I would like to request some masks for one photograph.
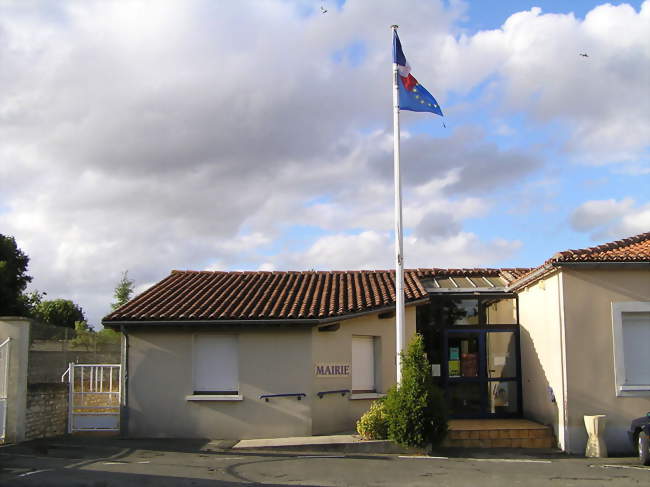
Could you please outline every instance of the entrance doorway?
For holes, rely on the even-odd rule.
[[[515,326],[502,326],[488,329],[482,328],[445,329],[443,334],[442,381],[448,401],[451,417],[464,418],[512,417],[521,415],[521,391],[519,353],[519,328]]]
[[[489,279],[479,276],[471,276],[471,283],[476,285],[472,294],[462,287],[461,277],[445,278],[438,276],[434,279],[437,287],[427,288],[430,293],[430,302],[418,308],[417,321],[417,331],[423,335],[428,358],[432,366],[432,373],[443,390],[448,402],[451,418],[504,418],[521,416],[522,410],[519,316],[516,295],[495,287],[488,289],[478,287],[479,277],[489,283]],[[458,286],[454,288],[444,287],[447,281]],[[462,277],[464,281],[470,282],[470,278]]]

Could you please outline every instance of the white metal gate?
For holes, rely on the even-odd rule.
[[[7,393],[8,385],[9,363],[11,338],[8,338],[0,344],[0,442],[4,443],[6,430],[7,408]]]
[[[68,374],[69,388],[69,412],[68,429],[69,433],[81,431],[119,431],[120,423],[121,370],[120,364],[77,364],[71,363],[64,376]]]

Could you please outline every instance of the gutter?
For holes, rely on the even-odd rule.
[[[566,336],[565,306],[564,293],[564,275],[561,271],[557,273],[558,285],[558,309],[560,325],[560,354],[562,379],[562,412],[563,420],[562,429],[563,443],[562,447],[565,452],[571,453],[570,444],[570,440],[568,402],[568,380],[567,359]]]
[[[128,437],[129,409],[129,401],[128,388],[129,378],[128,374],[129,340],[129,336],[124,325],[119,326],[123,337],[122,346],[121,362],[122,386],[122,393],[120,413],[120,436],[124,437]]]
[[[187,319],[165,320],[122,320],[108,321],[102,320],[102,325],[109,328],[115,328],[119,327],[122,331],[125,326],[134,327],[154,325],[157,326],[180,326],[223,325],[264,325],[287,326],[314,326],[342,321],[371,314],[394,310],[396,305],[392,305],[365,311],[326,318],[304,319],[292,319],[246,320],[197,320]],[[406,307],[429,302],[429,297],[407,302]]]

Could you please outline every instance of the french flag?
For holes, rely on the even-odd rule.
[[[400,40],[395,29],[393,41],[393,62],[397,65],[398,71],[399,103],[399,108],[403,110],[407,110],[419,112],[430,112],[442,116],[444,115],[438,103],[432,95],[422,86],[418,82],[411,73],[411,68],[406,59],[403,52]]]

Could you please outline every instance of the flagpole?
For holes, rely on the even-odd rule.
[[[403,252],[402,207],[401,185],[400,152],[399,96],[398,77],[398,68],[397,63],[393,62],[393,112],[394,134],[394,164],[395,208],[395,267],[396,321],[396,381],[399,386],[401,382],[401,359],[400,354],[404,348],[405,336],[404,287]],[[391,32],[394,37],[398,25],[391,25]]]

